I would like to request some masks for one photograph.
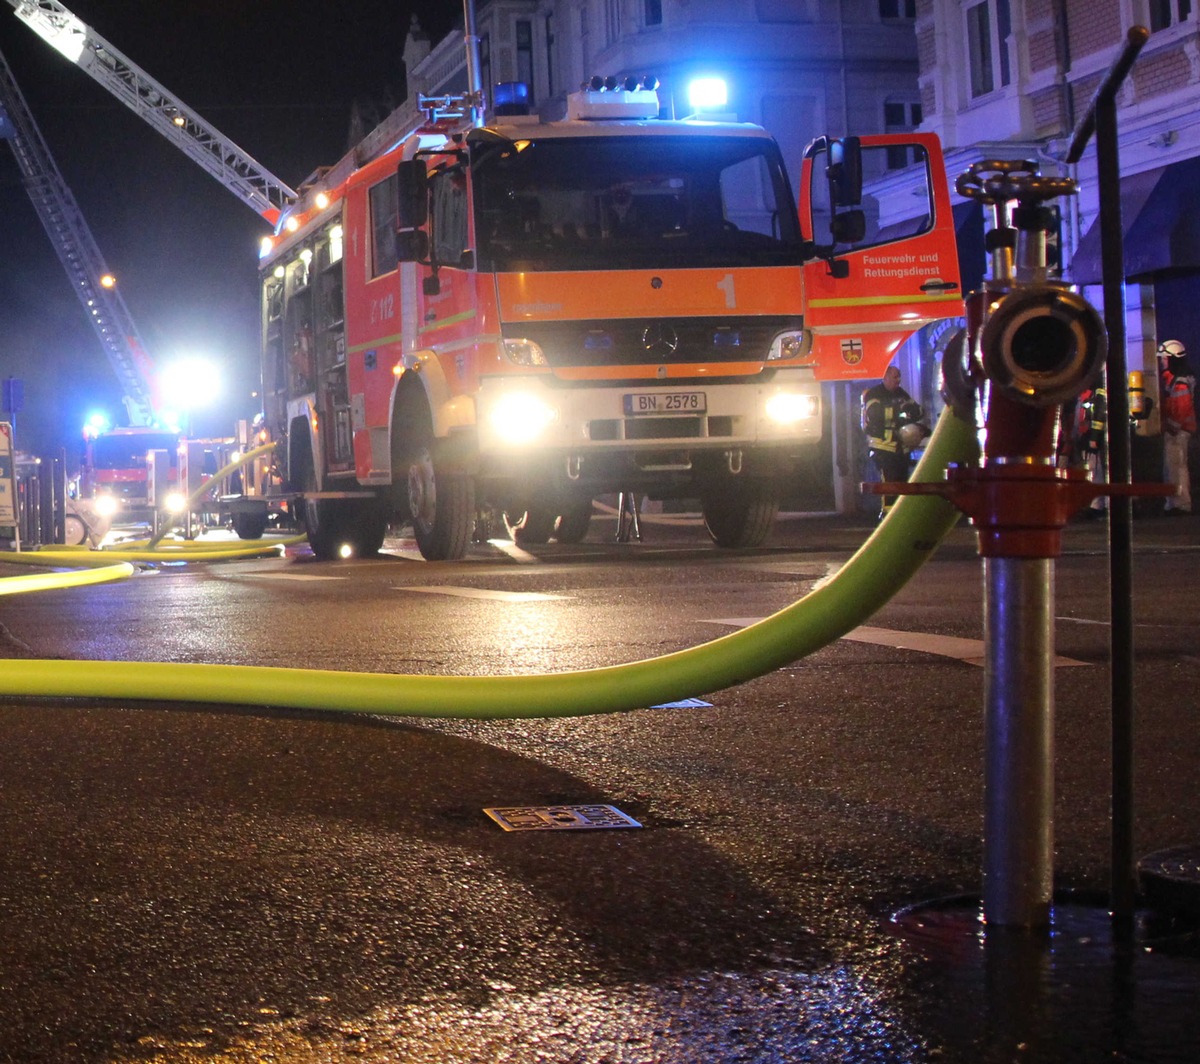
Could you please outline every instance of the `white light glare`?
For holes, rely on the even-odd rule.
[[[116,514],[119,509],[119,502],[114,496],[107,494],[96,496],[94,507],[97,513],[102,517],[109,518]]]
[[[713,77],[696,78],[688,85],[688,97],[690,106],[694,111],[724,108],[728,102],[727,86],[724,79]]]
[[[520,444],[532,442],[557,418],[557,411],[537,397],[526,393],[511,393],[500,398],[492,408],[489,415],[491,426],[499,437],[509,443]]]
[[[32,4],[27,7],[17,7],[16,16],[72,63],[78,62],[86,46],[87,34],[87,26],[72,14],[57,18],[54,22],[44,18],[46,12],[41,6]],[[44,16],[39,20],[38,15]]]
[[[186,358],[162,368],[160,384],[164,401],[173,407],[186,411],[198,409],[211,403],[220,395],[220,380],[216,368],[209,362],[200,358]]]
[[[815,395],[780,392],[769,397],[765,405],[765,411],[768,418],[779,424],[785,425],[792,424],[815,417],[817,413],[818,403]]]
[[[183,513],[186,506],[186,498],[181,492],[172,492],[165,497],[164,505],[168,513],[177,515]]]

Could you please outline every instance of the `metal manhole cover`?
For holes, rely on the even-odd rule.
[[[568,805],[501,807],[486,808],[482,810],[506,831],[583,830],[629,828],[642,828],[641,824],[611,805]]]

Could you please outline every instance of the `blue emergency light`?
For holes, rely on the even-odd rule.
[[[695,79],[688,84],[688,96],[689,104],[693,111],[723,109],[728,104],[728,96],[727,85],[724,79],[715,77],[703,77]]]
[[[493,113],[498,116],[530,115],[530,93],[528,83],[515,81],[495,84],[493,98]]]

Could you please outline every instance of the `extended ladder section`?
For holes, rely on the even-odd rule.
[[[81,68],[273,226],[283,210],[298,198],[297,193],[210,125],[56,0],[8,0],[19,18],[60,53]]]
[[[5,58],[0,53],[0,118],[8,117],[0,125],[14,152],[27,192],[76,293],[116,373],[131,425],[148,425],[153,423],[153,410],[146,369],[149,362],[132,319],[119,292],[100,284],[108,271],[97,244],[50,153],[32,117]]]

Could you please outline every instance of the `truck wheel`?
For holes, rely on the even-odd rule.
[[[232,516],[232,526],[235,533],[241,540],[256,540],[261,539],[267,526],[268,517],[265,509],[260,512],[235,512]]]
[[[572,502],[567,505],[556,526],[555,537],[560,544],[576,544],[582,542],[587,534],[593,514],[593,504],[591,498]]]
[[[73,546],[83,545],[88,540],[88,528],[85,522],[75,514],[67,513],[64,518],[64,541],[66,545]]]
[[[743,549],[761,546],[772,530],[779,507],[779,492],[771,483],[749,481],[736,487],[725,486],[723,491],[710,490],[701,497],[701,506],[706,528],[714,543],[719,547],[727,549]]]
[[[521,547],[547,544],[554,531],[558,515],[555,510],[535,505],[524,513],[516,523],[510,523],[514,543]]]
[[[343,557],[343,550],[347,548],[353,556],[363,557],[377,553],[383,544],[388,524],[388,509],[382,501],[377,499],[360,499],[338,500],[305,498],[303,506],[303,521],[310,548],[315,556],[323,561]]]
[[[407,465],[408,505],[415,539],[423,557],[430,561],[456,560],[465,556],[473,537],[476,518],[473,478],[460,474],[447,474],[439,471],[428,443],[421,443],[409,457]]]
[[[344,532],[344,523],[341,519],[342,515],[336,501],[304,498],[302,510],[303,522],[310,548],[317,559],[330,560],[338,557],[343,546],[349,545]]]

